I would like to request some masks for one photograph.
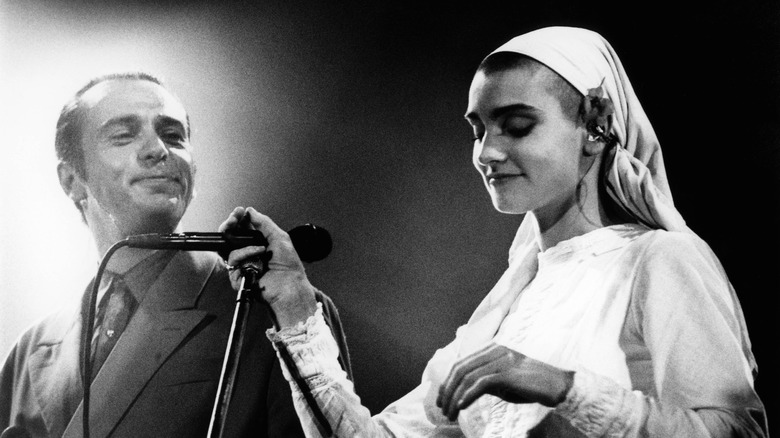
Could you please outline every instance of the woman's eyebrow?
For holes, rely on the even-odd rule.
[[[497,119],[505,114],[517,111],[532,113],[537,113],[538,109],[532,106],[522,103],[518,103],[499,107],[491,110],[488,115],[491,120]],[[468,112],[464,117],[468,120],[477,120],[479,119],[475,112]]]

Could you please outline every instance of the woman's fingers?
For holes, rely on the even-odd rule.
[[[454,421],[457,417],[460,411],[466,409],[475,401],[480,397],[486,394],[494,395],[506,400],[504,387],[508,386],[506,380],[506,374],[497,369],[489,370],[485,369],[485,374],[480,374],[480,376],[461,386],[461,390],[450,406],[450,410],[447,416],[450,420]],[[517,403],[521,401],[513,401]]]
[[[237,228],[240,222],[245,215],[245,209],[242,207],[237,207],[229,214],[227,219],[221,223],[218,229],[219,232],[224,232],[230,229]]]
[[[248,247],[239,248],[230,252],[227,262],[229,266],[240,266],[244,263],[250,260],[259,258],[261,256],[266,252],[266,247],[260,246],[246,246]]]
[[[264,270],[262,258],[267,254],[267,248],[260,246],[249,246],[231,251],[226,262],[228,266],[231,283],[237,291],[241,286],[241,279],[243,275],[241,268],[255,263],[257,264],[256,268],[259,273]]]
[[[270,242],[277,239],[285,239],[289,240],[289,237],[286,232],[279,227],[271,218],[259,212],[252,207],[247,207],[244,213],[249,217],[249,221],[254,228],[262,232]]]
[[[315,290],[306,277],[305,270],[288,234],[280,228],[267,216],[250,207],[236,207],[219,227],[222,232],[234,229],[250,229],[257,230],[263,234],[268,242],[267,246],[252,246],[236,249],[230,252],[227,262],[229,266],[231,283],[237,291],[241,286],[242,272],[237,267],[244,266],[248,263],[256,263],[260,275],[255,278],[257,285],[262,292],[262,297],[271,307],[281,328],[294,325],[305,320],[316,312]]]
[[[442,409],[442,413],[451,420],[456,419],[460,411],[466,408],[483,395],[488,394],[495,395],[510,403],[538,403],[551,407],[556,405],[564,399],[572,383],[573,373],[533,359],[502,345],[492,344],[456,363],[440,389],[437,405]]]
[[[458,410],[463,409],[459,405],[468,391],[473,396],[473,387],[477,381],[512,366],[513,358],[510,350],[505,347],[492,344],[463,359],[455,365],[440,389],[437,404],[448,418],[457,417]]]
[[[563,400],[571,387],[574,373],[528,357],[505,346],[492,344],[487,347],[471,355],[456,363],[440,389],[437,405],[442,409],[442,413],[451,420],[456,419],[460,411],[466,408],[482,395],[489,394],[497,396],[510,403],[538,403],[552,408]]]
[[[437,405],[442,408],[446,401],[451,400],[458,386],[464,377],[478,367],[492,360],[490,353],[494,345],[492,344],[468,356],[455,364],[440,388],[437,400]]]

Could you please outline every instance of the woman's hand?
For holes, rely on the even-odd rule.
[[[234,250],[229,255],[227,262],[232,266],[241,266],[248,264],[265,265],[257,269],[264,273],[258,282],[263,298],[271,307],[281,328],[294,325],[298,322],[304,321],[316,312],[316,303],[313,286],[309,283],[302,263],[287,233],[280,228],[267,216],[261,214],[251,207],[247,208],[236,207],[219,227],[220,233],[233,229],[246,228],[258,230],[265,236],[268,242],[268,247],[250,246]],[[240,270],[231,270],[230,277],[234,289],[239,290],[242,276]]]
[[[454,365],[447,378],[440,388],[437,403],[446,417],[454,421],[461,410],[465,409],[482,395],[490,394],[512,403],[539,403],[546,406],[553,407],[562,402],[572,385],[574,372],[563,370],[531,358],[502,345],[493,344],[461,360]]]

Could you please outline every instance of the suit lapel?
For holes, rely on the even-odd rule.
[[[41,337],[29,359],[30,383],[48,431],[53,436],[64,430],[69,420],[67,414],[73,412],[82,399],[82,390],[80,372],[80,350],[81,321],[78,308],[68,308],[55,315],[51,323],[45,326],[45,332]]]
[[[100,400],[100,403],[90,402],[90,436],[102,437],[110,433],[154,374],[186,337],[208,314],[204,311],[194,309],[198,297],[215,266],[216,259],[186,252],[180,252],[172,260],[145,296],[118,342],[92,383],[92,400]],[[82,437],[82,407],[80,404],[63,437]]]

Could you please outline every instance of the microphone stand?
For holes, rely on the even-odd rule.
[[[92,333],[94,329],[97,297],[101,278],[111,256],[119,249],[127,246],[136,248],[213,251],[217,245],[221,250],[232,249],[231,245],[244,246],[266,240],[260,232],[251,234],[231,236],[220,233],[182,233],[166,235],[137,235],[117,242],[108,249],[101,259],[91,292],[87,297],[83,314],[80,355],[83,397],[82,404],[82,430],[83,438],[89,438],[90,394],[92,368],[91,357]],[[252,288],[267,268],[267,260],[263,260],[262,271],[255,266],[247,265],[241,267],[241,282],[236,301],[236,306],[223,364],[217,393],[208,432],[208,438],[221,437],[224,431],[227,409],[232,395],[249,314]],[[284,345],[280,342],[275,342],[276,347],[288,370],[305,398],[317,421],[322,435],[326,437],[332,437],[332,430],[326,418],[317,404],[306,381],[301,376],[292,358]],[[280,331],[278,321],[271,307],[266,304],[275,328]],[[330,236],[326,234],[328,245],[326,253],[330,251]],[[315,261],[323,257],[317,256],[305,261]]]
[[[221,437],[224,431],[225,419],[232,394],[240,360],[240,356],[245,335],[251,299],[252,286],[261,273],[254,266],[246,265],[240,268],[242,274],[240,287],[237,293],[235,310],[228,340],[214,406],[208,432],[208,437]]]
[[[240,268],[242,276],[239,290],[237,295],[233,321],[227,345],[214,406],[208,432],[208,438],[221,438],[224,431],[226,417],[238,368],[253,290],[253,286],[264,273],[251,265],[245,265]],[[322,435],[326,437],[331,437],[333,433],[329,423],[316,402],[307,383],[300,375],[296,365],[286,348],[281,342],[275,342],[276,347],[288,370],[297,384],[319,424]],[[278,321],[271,307],[267,305],[267,309],[271,317],[276,331],[281,330]],[[267,261],[263,260],[263,271]]]

